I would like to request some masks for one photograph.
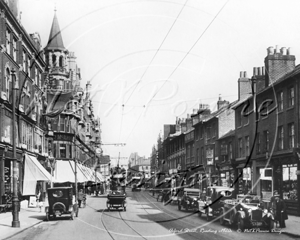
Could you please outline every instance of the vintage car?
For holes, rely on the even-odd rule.
[[[183,190],[183,194],[182,196],[178,196],[177,201],[178,199],[178,210],[182,210],[180,209],[182,208],[186,210],[192,209],[194,211],[198,211],[198,201],[200,198],[200,190],[198,189],[188,188],[184,188]]]
[[[71,219],[74,220],[75,216],[78,217],[78,206],[76,202],[74,200],[73,192],[73,188],[71,187],[56,187],[47,189],[49,206],[45,207],[46,217],[47,220],[49,220],[53,217],[54,218],[67,214],[70,215]]]
[[[137,191],[141,191],[141,188],[137,185],[139,184],[134,183],[132,186],[132,192]]]
[[[206,195],[204,199],[203,198],[198,200],[198,204],[199,210],[198,214],[200,218],[204,213],[206,216],[207,221],[209,221],[212,217],[216,217],[220,215],[221,208],[224,203],[220,200],[231,199],[235,197],[235,189],[229,187],[219,186],[210,186],[212,187],[208,187],[206,191]]]
[[[231,225],[237,224],[238,228],[242,231],[246,228],[254,228],[252,227],[261,228],[267,228],[271,232],[274,228],[274,218],[273,213],[268,210],[263,208],[263,203],[262,205],[260,201],[258,196],[252,195],[239,195],[237,199],[228,199],[224,200],[224,204],[221,210],[219,221],[223,226],[227,221]]]
[[[107,196],[107,207],[108,211],[109,211],[114,208],[119,209],[119,208],[123,208],[124,211],[126,211],[126,192],[123,190],[112,190]]]

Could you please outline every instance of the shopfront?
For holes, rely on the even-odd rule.
[[[299,185],[300,179],[298,162],[297,162],[295,157],[291,156],[292,157],[288,157],[277,159],[274,162],[273,172],[274,188],[279,193],[281,198],[285,201],[287,208],[287,213],[292,215],[296,215],[300,216],[300,210],[299,189]]]

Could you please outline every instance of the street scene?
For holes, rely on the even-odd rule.
[[[258,1],[220,0],[87,0],[0,0],[0,239],[30,240],[93,239],[300,239],[300,112],[300,66],[297,59],[300,54],[300,19],[298,12],[300,5],[297,1],[266,0],[262,3]]]

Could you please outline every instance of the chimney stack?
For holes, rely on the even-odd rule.
[[[251,93],[251,85],[250,80],[247,76],[247,72],[245,71],[241,72],[240,73],[240,78],[238,80],[238,99],[240,100],[245,99],[249,97]]]
[[[273,47],[269,47],[267,50],[267,55],[265,58],[266,80],[266,85],[268,86],[274,83],[279,79],[288,73],[294,70],[295,66],[295,56],[291,55],[290,48],[286,49],[284,46],[279,52],[278,46],[276,46],[276,52],[272,51]]]

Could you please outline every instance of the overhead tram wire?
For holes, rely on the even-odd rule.
[[[174,21],[168,31],[160,45],[156,51],[150,62],[147,67],[143,74],[135,86],[133,90],[126,101],[125,100],[125,104],[122,105],[122,118],[123,116],[123,111],[124,107],[131,97],[135,91],[137,87],[142,80],[146,73],[156,56],[160,50],[165,41],[173,28],[178,19],[186,5],[188,1],[189,0],[186,0],[184,4],[180,10]],[[132,130],[129,135],[130,136],[135,128],[138,122],[141,117],[142,113],[138,118]],[[122,128],[120,130],[120,134],[121,134]],[[120,126],[122,127],[122,125]],[[122,119],[121,120],[122,122]]]
[[[195,42],[186,54],[181,60],[177,66],[175,68],[169,76],[163,83],[159,89],[158,89],[154,95],[154,96],[150,99],[149,104],[157,94],[163,87],[167,81],[167,80],[171,78],[171,77],[182,63],[192,50],[200,40],[212,24],[224,8],[227,4],[230,1],[228,0],[225,3],[218,12],[209,24],[205,29],[203,32]]]
[[[165,84],[168,79],[172,76],[181,64],[189,54],[191,51],[199,41],[209,28],[222,11],[229,1],[230,0],[227,0],[225,3],[218,12],[215,16],[202,33],[189,50],[179,63],[172,72],[168,78],[164,82],[158,90],[154,93],[153,97],[149,100],[148,104],[150,104],[150,103],[157,94],[162,88]],[[128,139],[137,125],[139,120],[141,117],[143,113],[141,113],[134,126],[127,139],[128,141]]]
[[[186,0],[184,4],[179,12],[171,26],[168,31],[160,45],[156,51],[154,55],[151,60],[146,69],[137,83],[128,98],[126,102],[125,100],[125,104],[127,103],[135,91],[137,87],[142,80],[149,68],[154,60],[156,56],[160,50],[165,41],[173,28],[178,19],[186,5],[188,1],[189,0]]]

